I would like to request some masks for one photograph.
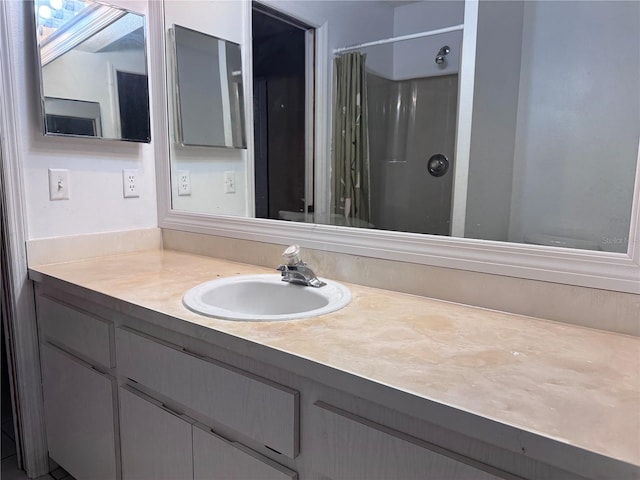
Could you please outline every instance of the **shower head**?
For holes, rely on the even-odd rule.
[[[446,45],[442,47],[441,47],[435,58],[435,63],[439,65],[441,65],[445,63],[445,56],[449,54],[450,52],[450,47]]]

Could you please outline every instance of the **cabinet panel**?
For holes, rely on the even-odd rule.
[[[116,339],[119,373],[156,391],[281,453],[293,458],[298,454],[298,392],[256,376],[212,360],[194,356],[124,328],[117,328]]]
[[[192,453],[192,425],[184,420],[143,398],[126,387],[120,387],[120,423],[122,462],[122,477],[126,480],[138,479],[143,480],[191,480],[193,476]]]
[[[471,465],[480,466],[479,462],[464,458],[450,451],[448,456],[443,449],[397,431],[388,428],[321,402],[317,402],[314,406],[314,418],[317,422],[316,428],[319,445],[317,453],[325,462],[322,473],[334,479],[348,478],[365,480],[399,478],[406,480],[444,479],[451,480],[494,480],[519,478],[509,474],[495,471],[495,475],[484,470],[494,471],[493,467],[485,466],[481,469]]]
[[[65,346],[85,357],[107,367],[115,367],[110,345],[113,328],[112,324],[42,296],[38,296],[38,320],[41,337],[51,338],[54,342]]]
[[[199,426],[194,426],[193,431],[194,466],[194,480],[218,479],[233,480],[297,480],[297,473],[255,452],[240,444],[229,441]]]
[[[42,377],[47,439],[50,457],[58,463],[78,480],[89,479],[110,479],[119,478],[117,471],[115,443],[114,396],[116,385],[115,380],[74,359],[68,354],[48,344],[41,344]]]

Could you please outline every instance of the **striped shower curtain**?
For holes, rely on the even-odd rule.
[[[355,52],[339,55],[334,60],[334,86],[332,181],[332,212],[338,216],[344,218],[344,224],[355,226],[370,223],[370,190],[369,167],[368,133],[367,96],[365,64],[366,54]]]

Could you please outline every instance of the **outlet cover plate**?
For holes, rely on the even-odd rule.
[[[186,170],[177,170],[178,192],[178,196],[187,196],[191,195],[191,187],[190,172]]]
[[[139,197],[138,183],[139,181],[139,174],[138,170],[132,169],[123,169],[123,197],[128,198]]]

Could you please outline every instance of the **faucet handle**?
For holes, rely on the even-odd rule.
[[[295,265],[301,262],[300,257],[300,249],[299,245],[295,244],[290,246],[283,252],[282,256],[285,257],[287,265]]]

